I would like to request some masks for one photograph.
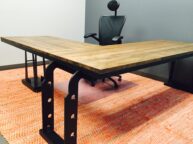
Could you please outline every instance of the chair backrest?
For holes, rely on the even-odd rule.
[[[126,17],[124,16],[102,16],[99,21],[99,37],[100,45],[110,45],[115,44],[117,43],[113,43],[112,38],[116,36],[120,36],[121,33],[126,20]]]

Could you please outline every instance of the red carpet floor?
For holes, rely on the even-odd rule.
[[[118,90],[114,90],[109,83],[100,83],[95,86],[97,87],[91,87],[85,80],[81,80],[79,90],[79,103],[78,136],[78,144],[193,144],[193,95],[185,92],[173,89],[163,85],[163,83],[153,80],[132,74],[125,74]],[[34,93],[22,84],[21,80],[24,76],[24,69],[19,69],[15,70],[0,71],[0,133],[6,138],[10,144],[45,144],[45,142],[40,136],[38,131],[41,127],[41,93]],[[68,82],[70,75],[59,70],[56,70],[55,75],[55,123],[56,130],[62,137],[63,133],[63,100],[67,90]]]

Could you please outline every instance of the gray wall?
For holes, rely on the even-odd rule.
[[[182,41],[193,42],[193,0],[118,0],[121,4],[118,14],[127,16],[127,21],[122,34],[125,37],[124,42],[128,42],[148,40],[159,39],[173,40]],[[105,15],[109,15],[114,14],[108,10],[106,6],[109,0],[86,0],[86,22],[85,33],[94,32],[98,32],[98,20],[100,16]],[[141,71],[155,75],[164,79],[168,77],[169,65],[167,64],[154,67],[143,70]],[[96,42],[90,39],[85,42],[95,43]]]
[[[66,38],[67,39],[71,39],[80,41],[84,41],[82,36],[85,32],[84,27],[85,29],[85,0],[43,0],[0,0],[0,36],[23,36],[44,35],[48,35]],[[24,51],[11,46],[4,43],[0,42],[0,67],[10,65],[15,65],[24,63]]]

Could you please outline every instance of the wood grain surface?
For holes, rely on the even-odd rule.
[[[120,70],[126,68],[131,68],[139,65],[162,61],[171,58],[179,57],[188,55],[193,54],[193,43],[180,42],[172,41],[161,40],[140,42],[133,43],[129,43],[117,45],[106,46],[102,46],[67,40],[59,38],[46,36],[36,36],[34,37],[1,37],[1,41],[17,47],[27,51],[31,51],[32,52],[37,53],[47,58],[51,58],[59,60],[82,68],[93,72],[103,74],[101,73],[111,72],[116,70]]]

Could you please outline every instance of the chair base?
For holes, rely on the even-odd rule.
[[[117,76],[118,78],[119,83],[121,80],[122,82],[122,76],[120,75]]]
[[[110,80],[113,84],[113,85],[116,90],[119,86],[117,82],[112,78],[104,78],[103,80],[102,78],[102,82],[105,82],[105,79],[106,79]],[[96,84],[97,80],[87,80],[90,81],[92,87],[94,87]],[[119,75],[115,77],[118,77],[118,81],[121,82],[122,80],[122,76]]]
[[[114,89],[118,89],[119,86],[118,85],[116,81],[112,78],[108,78],[112,83],[113,81],[114,87]]]

